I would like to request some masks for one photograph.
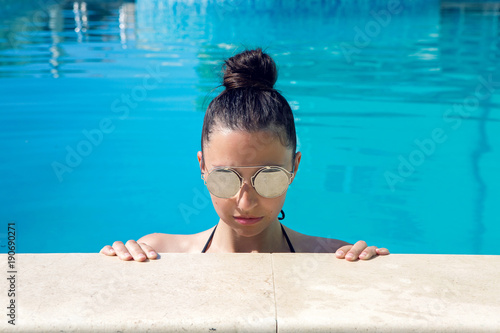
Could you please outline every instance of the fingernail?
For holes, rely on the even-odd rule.
[[[361,253],[359,257],[362,258],[366,257],[366,253]]]
[[[143,254],[139,254],[138,257],[138,259],[145,259],[145,255]]]
[[[348,253],[346,257],[348,259],[353,259],[354,257],[355,256],[351,253]]]
[[[156,253],[152,251],[148,254],[150,254],[150,256],[154,256],[155,254]]]
[[[344,252],[340,250],[336,252],[336,255],[339,256],[343,256],[344,254]]]
[[[114,250],[115,249],[111,248],[110,247],[109,252],[114,252]]]

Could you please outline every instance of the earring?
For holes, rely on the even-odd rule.
[[[285,218],[285,214],[283,210],[281,210],[281,212],[282,216],[277,218],[279,219],[277,220],[283,220]]]

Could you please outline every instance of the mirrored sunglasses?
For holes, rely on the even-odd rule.
[[[292,173],[279,166],[246,166],[244,167],[217,167],[210,170],[206,173],[202,173],[202,178],[210,193],[219,198],[231,198],[237,194],[243,184],[243,178],[234,168],[260,168],[251,178],[251,183],[258,194],[266,198],[274,198],[283,194],[288,188],[294,175],[292,168]]]

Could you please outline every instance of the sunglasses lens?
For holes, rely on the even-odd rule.
[[[233,172],[229,170],[225,170],[221,169],[212,171],[208,176],[206,180],[206,184],[209,191],[215,196],[222,198],[230,198],[234,196],[238,191],[240,187],[240,180],[238,176]]]
[[[289,178],[287,174],[282,170],[277,168],[272,168],[268,169],[265,169],[259,172],[256,176],[254,180],[254,185],[257,192],[262,196],[268,198],[273,198],[279,196],[284,193],[287,189],[289,184]]]

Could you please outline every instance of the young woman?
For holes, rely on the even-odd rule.
[[[225,61],[223,85],[227,88],[210,103],[206,112],[202,132],[201,149],[198,153],[198,159],[203,179],[210,193],[213,205],[220,219],[217,226],[196,234],[183,235],[154,233],[144,236],[137,241],[130,240],[125,244],[119,241],[103,247],[99,253],[112,256],[117,255],[120,259],[141,261],[157,258],[158,253],[171,252],[196,253],[235,253],[239,252],[274,253],[279,252],[336,253],[336,257],[349,260],[366,259],[390,253],[386,248],[368,247],[363,240],[353,245],[340,240],[305,235],[282,225],[280,221],[284,216],[282,209],[288,187],[293,181],[297,173],[301,159],[301,153],[296,151],[296,135],[293,115],[290,106],[283,96],[273,88],[278,76],[274,60],[260,49],[241,52]]]

